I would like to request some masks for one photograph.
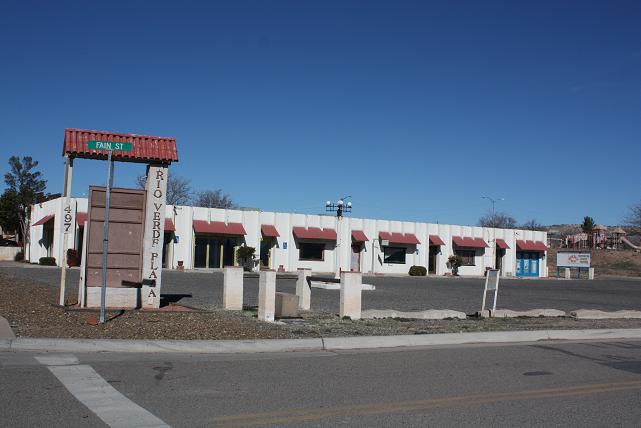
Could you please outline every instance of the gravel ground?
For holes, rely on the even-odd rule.
[[[575,320],[570,318],[536,319],[479,320],[475,319],[431,321],[394,319],[353,321],[340,319],[334,312],[308,312],[300,319],[284,320],[279,323],[264,323],[257,320],[253,309],[238,312],[221,310],[182,312],[173,311],[159,312],[135,311],[120,311],[108,312],[108,322],[103,325],[93,325],[97,316],[97,311],[63,309],[55,305],[58,290],[44,283],[17,277],[0,271],[0,290],[3,296],[0,300],[0,315],[6,317],[18,337],[101,338],[136,339],[235,339],[290,338],[374,335],[420,334],[452,332],[510,330],[608,328],[641,328],[641,320]]]

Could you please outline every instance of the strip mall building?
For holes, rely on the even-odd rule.
[[[451,254],[459,254],[465,263],[459,270],[459,275],[482,275],[487,268],[500,268],[502,276],[547,277],[547,232],[411,222],[314,215],[267,212],[255,210],[230,210],[183,206],[167,206],[164,233],[163,268],[212,269],[237,264],[235,253],[237,248],[244,245],[256,248],[259,260],[256,266],[284,271],[295,271],[299,268],[309,268],[316,272],[336,272],[340,269],[379,274],[406,274],[412,265],[425,266],[430,274],[441,275],[451,272],[446,261]],[[26,257],[31,263],[37,263],[40,257],[54,257],[59,265],[63,259],[63,205],[61,198],[35,205],[32,210],[30,234],[31,238]],[[74,233],[67,234],[67,248],[81,250],[87,211],[87,199],[73,198],[76,223]]]

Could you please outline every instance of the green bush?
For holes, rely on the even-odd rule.
[[[412,276],[426,276],[427,274],[427,269],[423,266],[419,266],[415,265],[410,267],[409,271],[409,275]]]
[[[254,263],[254,255],[256,251],[254,247],[244,246],[238,248],[236,252],[236,257],[239,264],[243,267],[245,271],[251,271],[253,267]]]
[[[56,266],[56,259],[53,257],[41,257],[39,260],[39,264],[41,265],[50,266]]]
[[[463,260],[461,256],[457,255],[450,255],[448,259],[448,263],[452,270],[452,274],[457,277],[459,267],[461,267],[463,263]]]

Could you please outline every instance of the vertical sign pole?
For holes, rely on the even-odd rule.
[[[107,272],[108,237],[109,223],[110,197],[110,191],[113,184],[113,168],[112,151],[108,150],[108,164],[107,181],[105,205],[104,218],[103,250],[102,259],[102,276],[100,310],[100,323],[104,323],[105,321],[106,292]]]
[[[63,253],[61,258],[62,264],[60,283],[60,288],[59,305],[64,307],[65,303],[67,255],[68,237],[73,226],[75,231],[75,221],[74,223],[75,211],[71,207],[71,203],[70,199],[71,193],[71,188],[73,169],[73,158],[66,156],[65,163],[65,170],[63,196],[63,230],[62,249]]]
[[[486,296],[488,289],[488,279],[490,279],[486,276],[482,303],[481,316],[483,316],[483,313],[485,309],[486,303]]]

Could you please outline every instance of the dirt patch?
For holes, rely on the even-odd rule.
[[[238,311],[163,311],[157,312],[135,311],[108,311],[108,323],[96,325],[97,312],[64,309],[54,304],[57,300],[57,291],[43,283],[27,281],[0,273],[0,315],[7,318],[17,337],[88,338],[138,339],[260,339],[413,334],[423,334],[459,332],[550,329],[623,328],[641,328],[641,320],[577,320],[570,318],[440,320],[436,321],[395,319],[354,321],[340,319],[336,314],[317,312],[304,314],[300,319],[283,320],[279,323],[266,323],[258,321],[254,310]]]

